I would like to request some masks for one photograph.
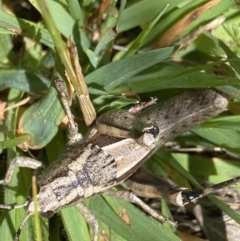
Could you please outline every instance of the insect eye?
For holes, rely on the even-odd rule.
[[[188,191],[186,192],[182,192],[182,197],[183,203],[188,203],[193,201],[193,200],[198,198],[202,193],[201,191],[190,192]]]
[[[147,130],[147,132],[151,134],[154,138],[159,134],[159,128],[157,126],[153,126],[153,127]]]

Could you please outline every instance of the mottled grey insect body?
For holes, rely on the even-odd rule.
[[[112,123],[107,124],[101,123],[99,131],[94,128],[80,141],[77,127],[75,124],[68,104],[67,95],[57,81],[56,85],[60,91],[63,104],[70,121],[69,127],[71,135],[69,143],[62,155],[54,162],[37,176],[37,180],[39,188],[38,199],[39,206],[38,209],[42,216],[49,217],[54,213],[65,207],[75,205],[84,216],[88,222],[92,229],[92,240],[97,241],[97,236],[98,224],[93,214],[82,203],[85,199],[101,192],[138,204],[141,207],[152,216],[160,221],[167,221],[172,224],[175,224],[154,211],[150,208],[132,193],[111,192],[109,188],[122,182],[131,176],[144,161],[155,152],[155,150],[171,138],[221,112],[227,107],[228,99],[214,91],[209,89],[204,90],[187,92],[175,97],[163,104],[156,105],[141,113],[137,118],[130,114],[129,130],[124,134],[122,126],[126,124],[114,126]],[[38,169],[43,167],[42,163],[36,160],[26,157],[17,157],[11,163],[4,179],[0,181],[0,185],[8,185],[10,181],[13,170],[15,166]],[[149,177],[147,190],[138,179],[129,181],[135,182],[135,190],[141,193],[146,191],[155,196],[167,196],[172,193],[172,188],[170,192],[166,189],[158,188],[154,189],[154,194],[151,188],[155,183]],[[34,213],[33,203],[30,198],[25,204],[14,206],[0,204],[0,208],[7,209],[25,207],[29,213],[28,217]],[[15,240],[18,240],[20,232],[27,220],[28,219],[24,219],[17,233]],[[145,146],[141,139],[141,138],[150,137],[150,141]],[[133,123],[140,118],[139,123],[144,123],[135,128]],[[136,130],[140,133],[140,140],[135,136]],[[119,132],[122,138],[116,138],[116,131]],[[103,134],[109,135],[113,129],[113,136],[107,136]],[[173,194],[175,193],[179,194],[178,190],[173,190]],[[110,113],[111,116],[117,118],[114,113]],[[103,129],[108,126],[107,132]]]
[[[81,143],[77,142],[66,149],[63,154],[37,177],[37,182],[40,189],[38,195],[38,199],[39,211],[42,216],[48,217],[59,211],[64,207],[71,206],[75,204],[81,200],[103,191],[116,184],[117,167],[114,158],[94,144],[81,142]],[[30,205],[27,211],[34,212],[29,208],[33,205]]]

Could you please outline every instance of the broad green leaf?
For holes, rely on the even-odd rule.
[[[19,133],[28,133],[31,137],[30,141],[26,143],[30,147],[36,149],[40,148],[44,146],[51,140],[58,130],[58,126],[61,122],[65,114],[58,100],[57,94],[55,88],[51,87],[49,92],[44,98],[28,108],[24,113],[21,118],[19,126]]]
[[[15,88],[21,90],[25,92],[46,93],[50,86],[50,80],[41,75],[35,72],[28,70],[17,70],[13,69],[3,70],[4,69],[0,70],[0,79],[1,77],[0,86],[0,90],[2,90],[8,88]]]

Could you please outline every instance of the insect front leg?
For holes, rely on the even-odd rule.
[[[141,112],[141,110],[142,110],[152,105],[156,104],[157,100],[158,100],[157,97],[151,97],[151,100],[146,102],[141,102],[138,104],[131,107],[128,111],[130,113],[134,115],[135,115]]]
[[[60,95],[62,104],[65,112],[68,117],[69,121],[68,128],[68,136],[69,140],[73,143],[78,141],[82,139],[82,135],[79,133],[78,132],[78,126],[74,121],[74,120],[69,104],[69,99],[68,94],[65,87],[63,86],[62,82],[58,77],[55,81],[56,87]]]
[[[91,228],[92,232],[92,241],[97,241],[98,237],[98,222],[96,218],[92,212],[81,202],[79,202],[76,206],[78,209],[83,215],[87,222]]]
[[[0,181],[0,185],[9,185],[13,172],[14,168],[17,167],[25,167],[36,170],[36,171],[45,167],[43,163],[34,159],[26,157],[15,157],[11,162],[9,167],[5,175],[5,178],[1,180]],[[18,205],[12,205],[0,204],[0,208],[3,209],[16,209],[24,207],[27,205],[28,201],[25,202],[25,203]]]
[[[41,162],[31,158],[25,157],[15,157],[11,162],[7,171],[4,179],[0,180],[0,185],[9,185],[12,178],[13,172],[15,167],[26,167],[35,170],[36,174],[40,169],[44,168],[44,166]],[[25,208],[25,210],[29,203],[29,200],[27,199],[28,200],[21,204],[13,204],[9,205],[7,204],[0,204],[0,209],[6,209],[10,210],[24,208]],[[25,225],[30,216],[32,216],[33,212],[30,212],[23,220],[20,225],[16,234],[14,241],[20,240],[19,239],[19,238],[21,231]],[[3,219],[1,222],[1,232],[2,230],[3,232],[4,228],[9,227],[9,223],[5,221],[10,218],[9,217],[10,213],[9,212],[7,213],[2,213],[1,219],[2,217]],[[7,233],[9,231],[5,231],[7,236],[12,235],[10,236],[14,237],[14,232]],[[16,224],[16,220],[15,222],[12,218],[13,222],[10,226]],[[22,211],[19,210],[18,214],[20,214]],[[7,240],[11,240],[13,239],[9,239]],[[15,211],[14,213],[11,214],[15,214]]]
[[[15,157],[11,162],[4,179],[0,180],[0,185],[8,185],[10,182],[13,172],[14,168],[17,167],[25,167],[36,170],[40,168],[44,168],[44,164],[41,162],[31,158],[25,157]]]

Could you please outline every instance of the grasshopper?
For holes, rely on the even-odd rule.
[[[206,89],[194,91],[188,91],[180,94],[163,103],[156,104],[147,108],[135,116],[128,116],[124,121],[129,121],[130,127],[122,131],[124,123],[108,123],[105,117],[110,115],[115,119],[114,113],[110,112],[96,120],[96,125],[87,134],[84,138],[78,133],[78,129],[70,110],[66,91],[59,80],[56,80],[56,86],[59,91],[64,109],[69,119],[69,141],[62,155],[54,162],[49,167],[45,168],[41,162],[27,157],[17,157],[13,159],[7,171],[5,178],[0,181],[0,185],[8,185],[15,166],[26,167],[37,170],[37,183],[39,187],[38,197],[38,210],[41,216],[48,218],[63,208],[70,206],[76,206],[78,210],[82,213],[92,229],[92,240],[97,241],[98,233],[98,223],[96,219],[89,209],[82,203],[88,198],[99,193],[105,193],[109,195],[129,201],[138,205],[157,220],[175,225],[175,223],[169,220],[152,209],[132,192],[117,192],[109,189],[127,180],[130,188],[138,194],[141,192],[133,184],[140,183],[137,179],[139,176],[138,172],[131,179],[130,177],[141,165],[146,160],[163,144],[174,137],[187,130],[224,111],[228,104],[228,98],[211,89]],[[167,196],[174,195],[169,200],[178,205],[183,205],[198,195],[189,193],[184,194],[181,190],[173,189],[164,192],[160,187],[161,196]],[[14,240],[18,240],[22,229],[30,216],[34,214],[34,204],[31,196],[23,205],[0,205],[0,208],[5,209],[20,208],[24,207],[28,213],[27,217],[23,220],[18,230]],[[136,122],[138,123],[137,128],[133,128]],[[153,183],[149,182],[149,187],[153,186]],[[105,129],[104,122],[109,127]]]

